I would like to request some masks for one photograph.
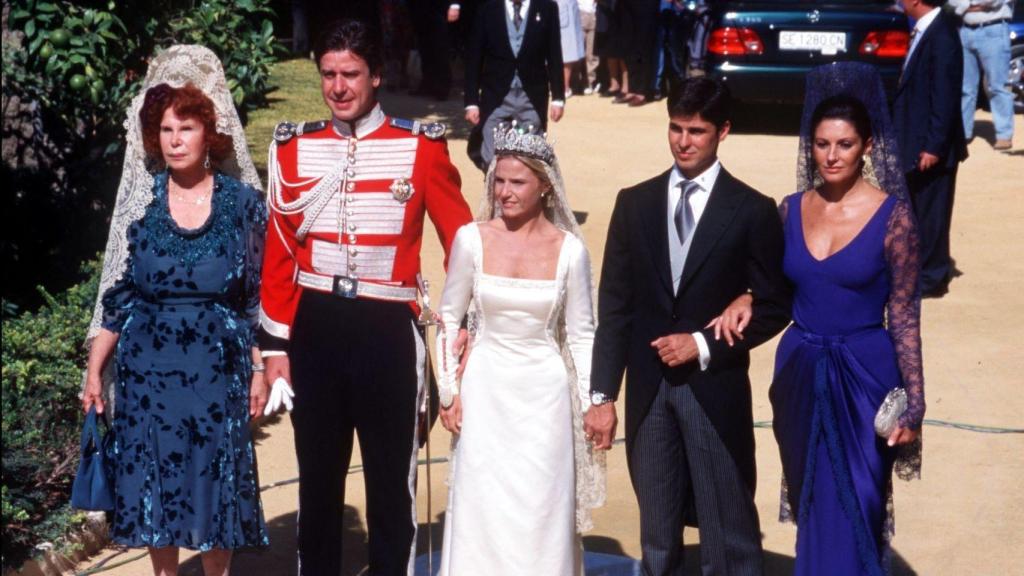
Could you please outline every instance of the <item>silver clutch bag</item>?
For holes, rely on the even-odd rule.
[[[898,387],[893,389],[887,394],[875,416],[874,423],[874,427],[877,434],[883,438],[888,438],[897,426],[899,419],[907,408],[907,397],[906,390],[902,387]]]

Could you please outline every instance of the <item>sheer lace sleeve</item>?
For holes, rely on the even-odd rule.
[[[472,227],[476,225],[471,223],[460,228],[455,235],[450,252],[446,279],[439,310],[441,325],[438,330],[436,350],[438,356],[437,363],[440,368],[440,380],[439,385],[442,397],[446,396],[445,392],[458,393],[458,386],[456,375],[458,360],[454,353],[454,346],[461,323],[467,312],[472,298],[475,272],[475,264],[474,251],[478,245],[473,236],[479,233]]]
[[[912,212],[907,202],[899,200],[890,217],[885,243],[886,257],[890,274],[891,290],[887,306],[888,329],[894,344],[903,381],[908,397],[908,408],[900,420],[901,426],[919,429],[924,416],[925,408],[920,329],[920,297],[918,280],[920,267],[919,238]]]
[[[243,231],[245,242],[245,252],[243,276],[244,280],[244,292],[243,296],[244,316],[249,326],[254,343],[259,326],[260,318],[260,288],[267,221],[267,208],[260,193],[247,185],[242,184],[242,211]]]
[[[120,333],[134,305],[137,295],[133,277],[137,243],[140,232],[140,221],[136,221],[129,226],[126,233],[127,239],[127,249],[126,267],[119,278],[102,294],[102,327],[114,333]]]
[[[566,241],[573,241],[573,248],[570,258],[566,283],[566,301],[565,305],[566,339],[576,372],[578,389],[584,412],[589,406],[590,376],[595,326],[593,308],[590,258],[585,246],[571,235]]]
[[[919,430],[924,419],[925,407],[920,330],[919,254],[920,244],[912,209],[906,200],[898,200],[889,220],[885,242],[885,253],[890,275],[891,289],[887,307],[887,326],[896,352],[898,364],[908,399],[907,409],[900,419],[900,426]],[[919,436],[917,441],[899,447],[894,469],[899,478],[906,480],[920,477],[922,444]]]

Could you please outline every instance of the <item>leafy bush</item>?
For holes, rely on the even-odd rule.
[[[158,0],[151,2],[121,2],[90,0],[14,0],[4,3],[3,68],[3,164],[0,176],[5,182],[4,202],[13,225],[0,241],[1,264],[12,279],[3,286],[4,297],[22,304],[39,302],[33,287],[40,283],[63,288],[73,282],[78,263],[104,246],[106,220],[115,195],[124,146],[122,126],[129,101],[137,93],[151,55],[175,43],[205,44],[220,57],[236,104],[242,114],[266,103],[270,66],[277,52],[269,0]],[[39,235],[40,228],[57,232]]]
[[[30,555],[35,545],[43,541],[58,542],[69,530],[84,520],[84,515],[74,512],[68,505],[70,487],[78,462],[78,438],[82,421],[78,398],[86,352],[82,345],[87,330],[98,285],[100,266],[97,260],[82,267],[87,280],[55,296],[39,288],[45,303],[39,310],[5,318],[2,325],[2,506],[3,526],[2,560],[4,567],[16,566]]]

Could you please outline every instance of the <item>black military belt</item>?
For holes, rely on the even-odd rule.
[[[982,28],[987,26],[1010,22],[1008,18],[1001,18],[1001,19],[985,22],[974,24],[964,22],[962,25],[970,29],[975,29]]]

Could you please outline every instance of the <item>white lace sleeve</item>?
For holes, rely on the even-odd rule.
[[[453,349],[462,321],[466,314],[472,298],[475,272],[475,263],[474,252],[477,246],[473,236],[478,233],[470,227],[477,225],[472,223],[460,228],[454,238],[450,252],[448,269],[439,309],[441,324],[437,332],[437,342],[435,347],[440,375],[439,386],[442,398],[447,396],[446,392],[458,394],[458,384],[456,376],[458,361]]]
[[[592,295],[591,268],[589,254],[583,243],[575,242],[570,258],[566,284],[566,292],[565,315],[567,343],[575,367],[577,383],[582,408],[584,412],[590,407],[589,397],[591,365],[595,326]]]

